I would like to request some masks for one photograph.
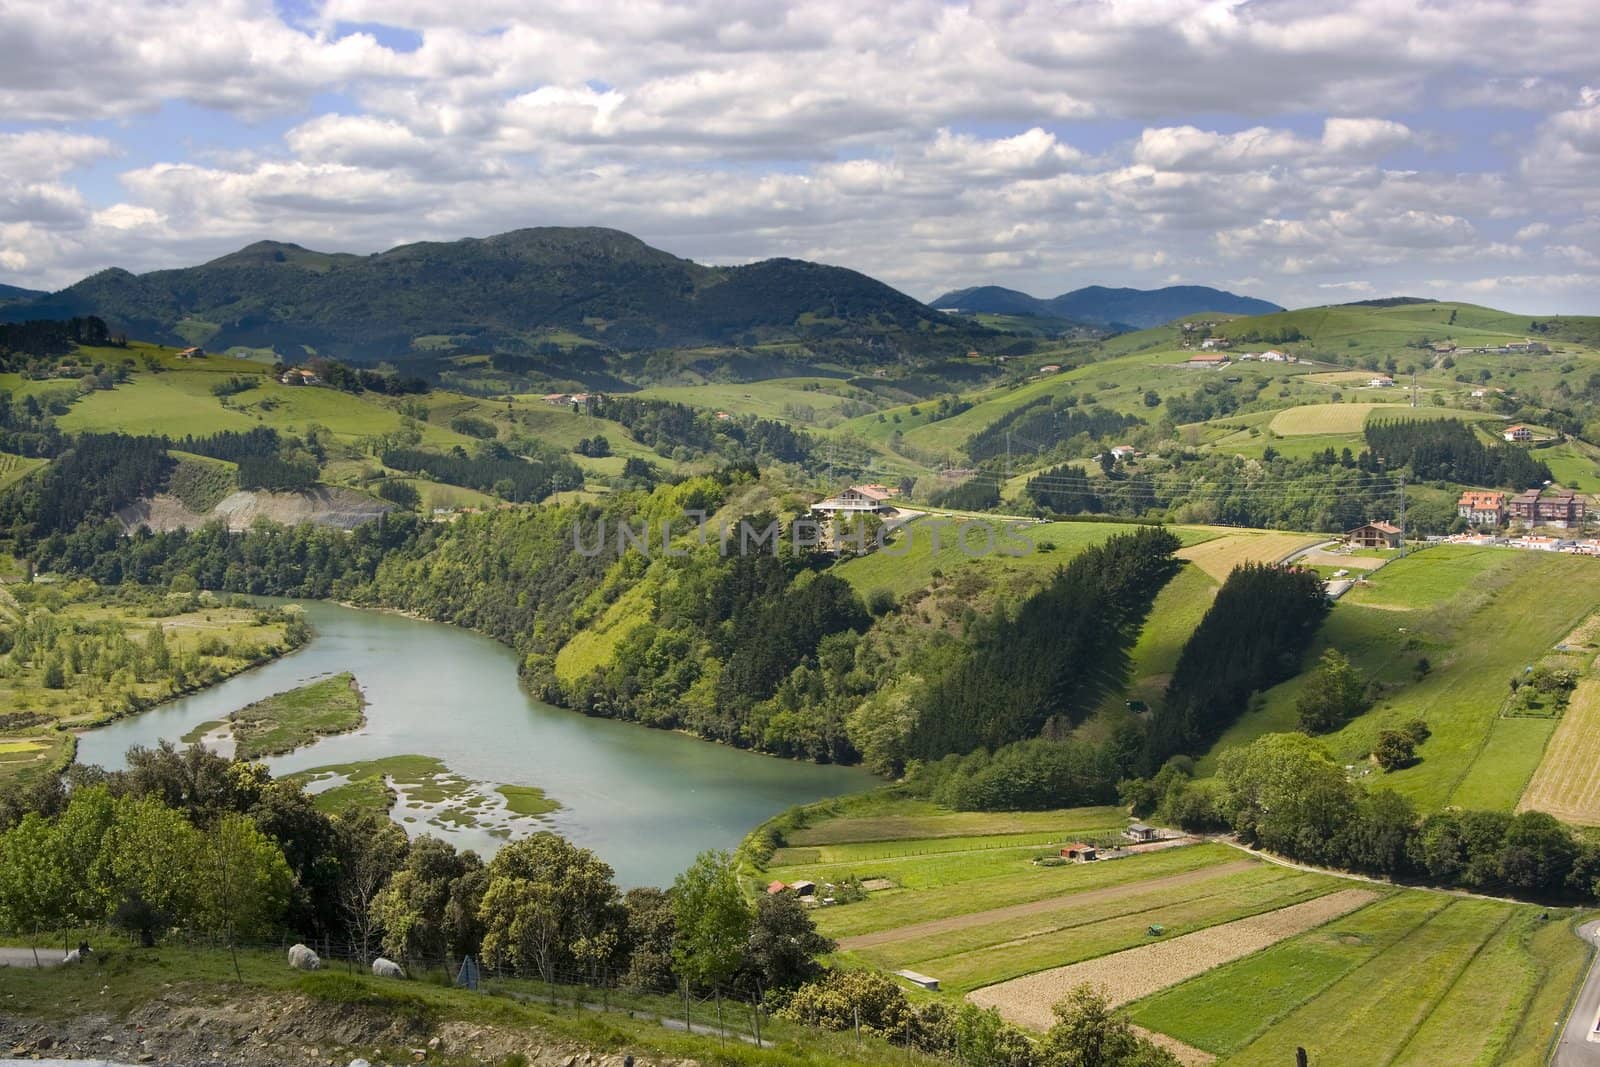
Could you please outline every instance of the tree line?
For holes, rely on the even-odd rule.
[[[469,456],[463,452],[442,453],[415,448],[391,448],[384,451],[381,458],[385,466],[404,471],[425,474],[439,481],[494,494],[514,502],[537,502],[555,492],[583,486],[583,473],[568,457],[551,452],[519,457],[491,443],[480,447],[478,454]]]
[[[1593,900],[1600,895],[1600,844],[1580,837],[1547,813],[1532,811],[1516,814],[1451,808],[1422,818],[1410,800],[1387,788],[1370,789],[1352,779],[1319,742],[1301,733],[1270,734],[1221,754],[1214,780],[1192,781],[1192,763],[1182,756],[1168,762],[1153,778],[1121,782],[1121,795],[1140,817],[1152,817],[1193,830],[1231,829],[1248,843],[1304,862],[1398,879],[1543,900]]]
[[[1485,445],[1470,426],[1457,419],[1372,422],[1364,430],[1368,446],[1392,469],[1407,468],[1419,479],[1445,481],[1469,485],[1522,489],[1539,486],[1552,479],[1550,468],[1526,449],[1512,445]]]

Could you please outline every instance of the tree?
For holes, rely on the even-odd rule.
[[[200,834],[181,812],[168,807],[153,796],[118,798],[113,824],[105,840],[102,864],[119,900],[135,892],[150,907],[177,920],[194,915],[198,897]]]
[[[956,1015],[956,1049],[959,1061],[969,1067],[1034,1067],[1034,1043],[1018,1029],[1006,1023],[995,1009],[983,1009],[963,1001]]]
[[[1415,752],[1416,744],[1409,733],[1396,730],[1382,730],[1372,755],[1382,769],[1389,772],[1408,767],[1417,762]]]
[[[236,938],[264,933],[280,918],[288,901],[292,878],[282,853],[274,842],[259,831],[248,817],[229,813],[206,835],[199,852],[199,921],[202,928],[226,936],[238,979],[242,982],[236,951]]]
[[[611,869],[589,850],[580,848],[549,832],[540,832],[504,847],[489,864],[487,883],[478,912],[484,927],[483,955],[492,965],[535,966],[544,980],[552,983],[561,968],[575,966],[593,967],[611,960],[620,944],[625,915]]]
[[[474,852],[459,852],[448,843],[426,835],[412,842],[402,864],[371,904],[376,923],[383,929],[381,945],[386,956],[403,960],[431,960],[475,954],[482,936],[477,914],[485,879],[483,865]]]
[[[408,835],[384,813],[352,808],[337,819],[336,828],[339,845],[340,872],[337,884],[337,898],[340,911],[353,944],[358,945],[361,962],[370,962],[373,943],[381,934],[380,913],[374,906],[375,899],[407,856]]]
[[[1579,852],[1578,845],[1568,830],[1552,816],[1539,811],[1527,811],[1516,815],[1506,828],[1501,848],[1501,876],[1505,884],[1513,889],[1533,893],[1556,893],[1564,887]]]
[[[1361,712],[1365,706],[1365,678],[1338,649],[1330,648],[1323,655],[1297,699],[1296,706],[1301,728],[1310,734],[1325,733],[1337,729]]]
[[[1112,1009],[1106,997],[1086,983],[1074,989],[1054,1009],[1057,1021],[1040,1043],[1040,1061],[1048,1067],[1178,1067],[1178,1060],[1136,1034],[1125,1015]]]
[[[818,933],[808,911],[792,893],[767,894],[757,901],[753,925],[747,942],[744,971],[758,980],[762,989],[784,988],[798,985],[814,976],[820,969],[815,958],[832,951],[838,946],[835,941]]]
[[[783,1017],[827,1030],[844,1031],[859,1025],[862,1032],[881,1036],[893,1040],[904,1034],[912,1013],[904,993],[887,974],[874,970],[830,970],[820,979],[801,986],[778,1013]]]
[[[725,851],[701,852],[690,868],[676,879],[672,893],[677,934],[673,950],[675,968],[679,975],[703,987],[719,988],[734,976],[742,962],[754,919],[739,887],[732,857]]]
[[[60,840],[55,828],[48,820],[36,813],[27,813],[19,824],[0,836],[0,922],[8,932],[27,934],[38,966],[37,935],[40,930],[55,930],[63,926],[70,910],[72,896],[60,850]]]
[[[1356,801],[1342,767],[1333,761],[1319,743],[1301,733],[1267,734],[1248,745],[1226,751],[1218,762],[1218,808],[1242,838],[1274,851],[1317,862],[1334,859],[1336,837],[1354,816]]]
[[[653,993],[669,993],[676,986],[673,970],[673,945],[676,926],[673,904],[669,893],[656,887],[639,887],[628,891],[623,900],[627,914],[624,945],[630,965],[622,983],[630,990]]]

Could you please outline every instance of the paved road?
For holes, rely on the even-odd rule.
[[[23,967],[32,968],[36,965],[33,951],[28,948],[0,947],[0,967]],[[57,965],[61,962],[63,953],[59,946],[40,946],[38,953],[38,965],[43,966]]]
[[[1597,1021],[1600,1017],[1600,954],[1591,963],[1589,971],[1575,1000],[1551,1060],[1552,1067],[1595,1067],[1600,1064],[1600,1041],[1591,1040]],[[1583,923],[1578,929],[1578,934],[1592,945],[1600,943],[1600,920]]]

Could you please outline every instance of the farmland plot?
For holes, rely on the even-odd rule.
[[[1081,984],[1088,983],[1101,989],[1116,1006],[1194,977],[1220,965],[1245,956],[1358,909],[1378,897],[1377,890],[1346,889],[1281,909],[1212,927],[1187,935],[989,986],[969,994],[968,999],[982,1007],[994,1007],[1011,1022],[1041,1031],[1053,1023],[1052,1006]]]

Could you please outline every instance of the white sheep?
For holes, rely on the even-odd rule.
[[[378,957],[372,962],[371,969],[374,976],[404,979],[405,975],[403,969],[395,962],[383,957]]]
[[[288,949],[288,963],[291,968],[306,971],[312,971],[319,970],[321,966],[320,958],[314,951],[303,944],[297,943]]]

